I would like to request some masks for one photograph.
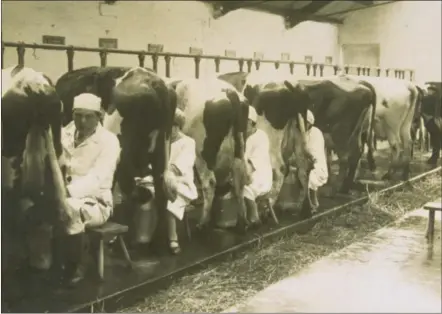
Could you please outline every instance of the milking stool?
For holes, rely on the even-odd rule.
[[[93,241],[98,240],[97,265],[98,274],[100,279],[103,280],[104,278],[104,238],[107,236],[116,236],[119,242],[125,258],[128,267],[131,268],[133,267],[132,261],[131,259],[123,238],[123,234],[128,233],[128,226],[123,225],[113,222],[108,221],[104,224],[100,226],[96,227],[91,227],[87,228],[87,232],[91,235]]]
[[[426,237],[429,245],[432,247],[434,239],[434,233],[435,217],[435,213],[436,211],[440,211],[442,210],[442,206],[441,201],[442,203],[442,198],[439,198],[441,199],[435,201],[426,203],[423,208],[426,210],[429,210],[429,219],[426,233]]]
[[[279,224],[279,222],[277,218],[272,205],[271,204],[270,194],[268,193],[267,193],[256,198],[256,202],[258,206],[258,208],[261,206],[265,208],[269,212],[272,217],[272,218],[276,224]]]

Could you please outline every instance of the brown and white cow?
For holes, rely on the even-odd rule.
[[[290,116],[290,106],[298,106],[297,110],[303,110],[310,109],[315,115],[315,125],[324,133],[324,137],[328,139],[327,144],[337,152],[340,162],[339,184],[335,187],[340,188],[342,192],[348,192],[354,180],[359,160],[363,152],[362,137],[370,134],[373,100],[373,94],[371,90],[355,81],[338,77],[322,78],[285,76],[285,78],[269,77],[261,78],[261,83],[253,83],[253,77],[242,72],[224,74],[219,77],[234,82],[239,87],[243,86],[244,93],[252,103],[255,96],[261,94],[261,106],[267,106],[267,122],[273,121],[273,126],[262,122],[259,127],[266,129],[273,144],[272,152],[275,171],[277,175],[281,160],[280,154],[289,154],[295,150],[295,160],[302,150],[299,138],[294,147],[281,146],[282,140],[276,136],[275,128],[278,119]],[[286,129],[286,136],[292,136],[299,137],[299,129],[295,128],[292,134]],[[305,186],[298,200],[298,204],[303,201]],[[287,88],[293,92],[289,98],[286,93]],[[275,189],[278,189],[279,182],[275,182]],[[285,143],[293,140],[286,140]],[[298,169],[302,168],[298,164]]]
[[[248,103],[244,97],[229,84],[216,78],[209,78],[204,80],[188,79],[170,81],[171,86],[175,88],[177,96],[177,106],[185,113],[186,121],[182,131],[195,140],[197,157],[195,167],[199,179],[201,183],[204,204],[201,217],[198,225],[200,228],[206,226],[210,220],[210,213],[216,188],[227,184],[232,177],[233,193],[240,205],[238,224],[239,228],[246,227],[248,223],[243,195],[243,189],[246,182],[246,167],[244,159],[246,130],[248,114]]]
[[[106,97],[110,97],[107,82],[111,79],[115,79],[124,75],[131,67],[105,67],[91,66],[89,67],[80,68],[66,73],[59,77],[55,86],[64,106],[63,121],[63,125],[66,125],[72,121],[72,117],[73,99],[80,94],[85,93],[92,93],[96,95],[102,95]],[[107,106],[110,102],[110,100],[102,97],[102,105],[104,110],[107,110]]]
[[[76,94],[87,92],[95,94],[102,99],[102,106],[106,113],[103,123],[105,127],[118,135],[122,149],[115,177],[124,198],[131,199],[135,190],[135,177],[144,177],[150,164],[152,167],[152,174],[154,181],[158,214],[160,218],[159,223],[163,224],[166,211],[167,200],[173,198],[166,170],[170,153],[170,137],[176,106],[176,96],[174,90],[166,85],[165,81],[152,70],[139,67],[132,68],[122,67],[89,67],[83,69],[79,69],[59,79],[57,86],[62,98],[71,101]],[[166,236],[162,233],[167,229],[160,226],[156,229],[161,241],[166,241]]]
[[[338,184],[334,186],[334,192],[348,193],[353,186],[359,164],[360,159],[364,151],[364,142],[371,142],[372,130],[373,126],[372,122],[375,110],[376,100],[373,90],[357,81],[347,77],[339,76],[333,76],[320,78],[310,77],[302,79],[298,79],[297,82],[303,84],[311,100],[311,106],[308,108],[315,114],[315,124],[324,134],[328,141],[326,141],[327,149],[333,149],[337,154],[339,161],[339,165]],[[373,172],[374,168],[374,160],[369,158],[369,167]],[[373,147],[369,146],[370,158],[373,154]],[[331,160],[329,157],[329,165]]]
[[[419,92],[417,88],[413,83],[403,80],[385,77],[355,76],[347,76],[371,87],[376,94],[376,108],[374,120],[374,131],[378,139],[383,140],[388,140],[391,150],[391,163],[388,172],[384,174],[383,179],[391,179],[399,167],[403,169],[402,180],[409,180],[410,164],[412,153],[412,144],[411,129],[419,101]]]
[[[274,73],[272,75],[256,73],[233,72],[220,75],[219,78],[232,84],[238,89],[242,88],[244,95],[256,110],[258,114],[257,127],[265,131],[269,138],[271,160],[273,172],[273,182],[272,189],[269,194],[272,202],[276,202],[285,177],[288,173],[291,157],[295,154],[295,162],[298,168],[298,178],[301,183],[301,188],[298,205],[301,205],[304,201],[309,200],[307,208],[312,209],[308,191],[308,176],[312,166],[312,160],[307,152],[305,144],[305,116],[310,100],[302,85],[297,85],[293,88],[300,92],[295,96],[284,84],[284,80],[291,77]]]
[[[51,225],[57,221],[67,209],[64,182],[58,159],[62,156],[61,139],[61,121],[63,106],[50,79],[44,74],[22,66],[16,66],[2,70],[2,166],[8,167],[10,178],[2,177],[2,199],[2,247],[4,255],[15,241],[8,241],[5,236],[9,236],[21,238],[25,236],[31,251],[37,255],[30,254],[31,267],[46,269],[50,266],[48,258],[42,256],[50,245],[50,235],[41,240],[46,243],[46,248],[41,251],[33,244],[28,242],[35,239],[35,233],[42,227]]]

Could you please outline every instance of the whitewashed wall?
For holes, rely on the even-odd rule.
[[[441,18],[442,6],[441,1],[399,1],[394,3],[354,12],[348,16],[344,25],[339,26],[339,44],[365,44],[380,43],[380,67],[385,68],[413,68],[416,72],[415,79],[419,81],[428,81],[432,80],[441,81]]]
[[[207,4],[194,1],[119,1],[113,6],[102,6],[102,15],[99,14],[98,1],[7,1],[2,3],[3,10],[2,32],[4,41],[23,41],[29,43],[41,43],[43,35],[65,36],[67,45],[98,47],[98,38],[117,38],[119,49],[147,49],[147,43],[164,44],[164,51],[188,53],[190,46],[203,48],[205,54],[224,54],[225,49],[236,50],[237,56],[252,57],[254,51],[263,52],[266,59],[281,59],[281,52],[290,52],[292,60],[303,61],[305,55],[312,55],[314,62],[324,62],[325,56],[331,56],[337,61],[339,51],[337,26],[323,23],[305,22],[290,30],[285,30],[282,18],[274,15],[248,10],[237,10],[217,20],[211,18]],[[26,53],[25,64],[48,73],[54,80],[67,70],[66,54],[62,52],[43,51],[39,50],[34,53],[28,49]],[[172,75],[185,76],[194,75],[193,60],[172,59]],[[91,65],[100,65],[99,54],[76,52],[74,62],[75,68]],[[108,65],[137,65],[138,61],[136,56],[109,55]],[[15,49],[7,48],[4,55],[5,66],[14,65],[17,61]],[[215,68],[213,60],[201,63],[201,75],[213,73]],[[237,62],[221,62],[221,71],[238,70]],[[159,67],[160,74],[165,74],[164,58],[160,58]],[[261,65],[261,70],[271,69],[274,65]],[[280,71],[289,71],[288,65],[280,67]],[[151,66],[151,58],[146,58],[146,66]]]

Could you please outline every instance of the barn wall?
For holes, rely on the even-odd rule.
[[[442,6],[440,1],[401,1],[394,3],[354,12],[347,17],[344,25],[339,26],[339,44],[367,44],[380,43],[380,66],[384,68],[390,67],[395,68],[413,68],[416,72],[416,80],[434,80],[441,81],[441,16]]]
[[[237,56],[252,57],[254,51],[263,52],[266,59],[280,59],[282,52],[290,52],[292,60],[303,61],[305,55],[312,55],[315,62],[324,62],[325,56],[332,56],[336,61],[339,53],[337,26],[313,22],[305,22],[290,30],[285,30],[281,17],[249,10],[239,10],[232,12],[218,20],[210,18],[208,5],[194,1],[173,2],[169,1],[120,1],[112,6],[102,6],[102,15],[99,14],[98,1],[2,1],[3,11],[2,33],[4,41],[20,41],[41,43],[42,35],[66,36],[66,44],[94,47],[98,47],[98,38],[103,37],[117,38],[119,49],[147,49],[147,43],[164,44],[164,51],[188,53],[190,46],[203,48],[206,54],[224,54],[225,49],[236,50]],[[36,51],[27,50],[25,61],[27,65],[46,71],[52,78],[56,78],[67,69],[66,55],[62,52]],[[184,76],[194,74],[193,60],[172,59],[172,75]],[[74,68],[99,64],[98,53],[75,53]],[[108,65],[138,65],[137,56],[109,55]],[[6,66],[16,63],[16,50],[7,47],[4,58]],[[214,72],[214,62],[210,60],[201,64],[202,75]],[[236,62],[222,63],[221,71],[239,69]],[[159,64],[160,74],[164,74],[164,61],[162,57]],[[260,69],[273,68],[273,65],[262,65]],[[146,66],[151,66],[151,59],[146,57]],[[288,64],[280,69],[289,72]]]

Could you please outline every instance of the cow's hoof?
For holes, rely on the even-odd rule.
[[[392,178],[391,174],[387,172],[387,173],[383,175],[381,179],[387,181],[391,180]]]
[[[209,226],[209,224],[207,223],[199,223],[196,225],[196,229],[201,232],[207,231]]]
[[[262,221],[260,219],[256,219],[258,220],[251,221],[248,228],[251,229],[255,229],[259,228],[262,224]]]
[[[437,160],[439,159],[435,157],[431,157],[427,160],[427,164],[431,165],[432,166],[436,166],[437,164]]]
[[[296,201],[293,206],[293,209],[296,210],[302,209],[303,201]]]
[[[237,225],[236,224],[236,229],[240,234],[244,234],[249,230],[251,226],[249,222],[245,219],[239,219]]]
[[[319,203],[318,206],[313,206],[311,210],[311,216],[313,216],[317,214],[318,212]]]

